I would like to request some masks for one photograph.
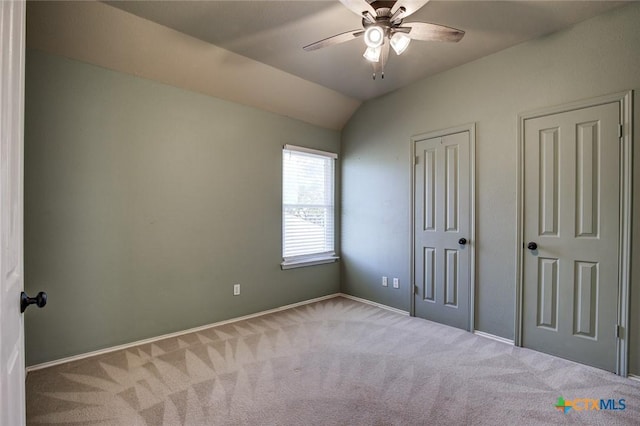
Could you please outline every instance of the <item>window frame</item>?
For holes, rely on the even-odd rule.
[[[325,151],[294,145],[284,145],[282,151],[282,158],[281,171],[282,169],[281,190],[282,197],[281,204],[281,253],[282,257],[281,268],[283,270],[309,266],[332,263],[338,261],[339,257],[336,252],[336,232],[337,228],[336,223],[337,214],[336,203],[336,192],[337,164],[338,154],[336,153]],[[284,257],[285,243],[285,206],[286,208],[284,193],[285,180],[284,171],[284,156],[288,151],[299,152],[327,158],[333,160],[333,173],[331,181],[332,186],[331,190],[333,198],[331,206],[333,210],[333,230],[333,250],[309,254]]]

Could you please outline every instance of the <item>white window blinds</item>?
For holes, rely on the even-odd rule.
[[[334,242],[335,235],[334,222],[335,215],[334,196],[335,164],[336,154],[287,145],[283,149],[283,257],[284,263],[325,258],[335,257]]]

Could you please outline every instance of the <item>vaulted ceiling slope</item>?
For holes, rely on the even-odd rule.
[[[100,2],[27,2],[27,47],[66,57],[208,95],[261,109],[333,130],[340,130],[359,106],[360,101],[318,84],[142,18]]]
[[[606,11],[624,3],[608,1],[447,1],[432,0],[405,20],[432,22],[464,30],[467,34],[459,43],[413,42],[401,57],[392,56],[387,66],[384,80],[371,78],[372,66],[362,57],[365,42],[361,39],[311,52],[302,51],[303,46],[338,33],[361,28],[360,18],[336,0],[330,1],[179,1],[110,2],[114,6],[150,20],[332,89],[359,100],[371,99],[421,79],[525,41],[549,34]]]
[[[303,51],[302,46],[344,31],[360,28],[360,18],[337,1],[164,1],[70,2],[28,3],[28,46],[267,110],[332,129],[341,129],[362,101],[377,97],[422,79],[528,40],[552,33],[626,3],[621,1],[431,1],[406,20],[432,22],[465,30],[466,36],[458,43],[412,42],[408,50],[399,57],[392,55],[386,67],[384,80],[371,78],[372,66],[361,56],[364,49],[362,39],[310,52]]]

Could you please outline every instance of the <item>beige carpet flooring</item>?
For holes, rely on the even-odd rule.
[[[415,425],[640,424],[640,383],[600,370],[487,339],[457,329],[402,315],[343,298],[336,298],[293,309],[33,372],[27,378],[27,424],[140,425]],[[626,410],[560,411],[554,407],[560,397],[626,400]]]

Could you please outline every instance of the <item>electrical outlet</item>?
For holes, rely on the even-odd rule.
[[[399,288],[399,279],[397,278],[393,278],[393,288]]]
[[[385,276],[383,276],[382,279],[382,286],[387,287],[388,285],[388,278]]]
[[[235,296],[240,295],[240,284],[234,284],[233,289],[233,295]]]

